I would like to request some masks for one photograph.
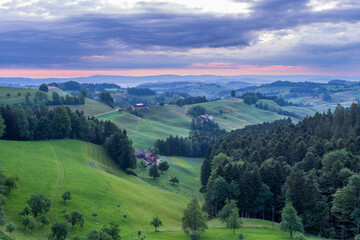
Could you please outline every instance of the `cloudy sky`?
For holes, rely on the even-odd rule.
[[[64,77],[85,76],[99,74],[124,75],[152,75],[165,74],[196,75],[205,74],[228,75],[360,75],[360,0],[157,0],[0,0],[0,76],[53,77]]]

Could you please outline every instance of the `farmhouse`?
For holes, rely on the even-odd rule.
[[[214,120],[214,116],[213,115],[203,114],[205,115],[201,115],[197,118],[201,121],[213,121]]]
[[[147,165],[151,165],[155,164],[158,165],[161,161],[156,155],[149,151],[145,151],[141,149],[140,149],[136,151],[135,150],[135,154],[137,158],[145,160]]]
[[[133,110],[143,110],[148,108],[148,106],[142,103],[136,103],[138,104],[134,104],[132,107]]]

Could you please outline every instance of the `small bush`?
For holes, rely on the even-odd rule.
[[[295,237],[295,240],[306,240],[306,237],[301,233],[297,233]]]
[[[137,178],[137,175],[133,170],[129,169],[125,169],[125,172],[130,175],[136,176]]]
[[[191,238],[189,239],[195,240],[199,240],[200,238],[200,232],[198,231],[192,231],[189,236]]]

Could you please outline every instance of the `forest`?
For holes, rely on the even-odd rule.
[[[103,145],[109,154],[119,167],[123,169],[136,167],[136,160],[134,154],[134,150],[132,146],[132,142],[128,139],[126,131],[122,131],[113,123],[109,121],[102,121],[92,117],[85,117],[83,113],[78,111],[73,112],[67,107],[57,106],[52,110],[45,108],[35,111],[29,108],[24,109],[20,108],[12,108],[8,106],[0,106],[0,139],[11,140],[29,141],[55,139],[77,139],[101,145]]]
[[[338,105],[334,112],[318,113],[311,117],[307,117],[297,124],[292,123],[290,119],[279,120],[274,122],[251,126],[239,130],[235,130],[220,138],[206,153],[201,172],[202,191],[205,195],[205,203],[203,207],[211,217],[216,215],[230,199],[235,201],[242,217],[249,218],[259,218],[280,221],[281,211],[287,202],[291,202],[301,219],[306,233],[319,236],[336,239],[347,239],[359,234],[360,216],[360,105],[354,103],[348,108]]]

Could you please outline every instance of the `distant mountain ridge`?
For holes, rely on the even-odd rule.
[[[228,76],[206,75],[187,75],[183,76],[177,75],[165,75],[143,76],[127,76],[105,75],[93,75],[95,76],[70,78],[34,78],[12,77],[0,77],[0,85],[5,86],[28,86],[30,85],[37,86],[43,83],[50,84],[48,83],[57,82],[76,81],[80,83],[101,83],[108,82],[117,84],[124,87],[131,87],[150,82],[184,82],[184,81],[213,83],[224,84],[231,82],[243,82],[248,83],[251,85],[258,85],[278,81],[303,82],[305,81],[326,83],[330,81],[360,81],[360,77],[356,76],[332,76],[310,75],[250,75]]]

